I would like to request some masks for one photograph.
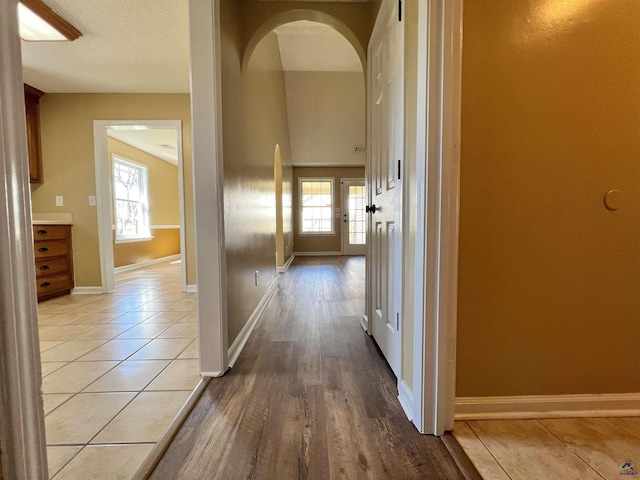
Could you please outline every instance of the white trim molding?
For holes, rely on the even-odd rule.
[[[398,399],[409,421],[413,421],[413,393],[406,383],[402,379],[398,383]]]
[[[297,252],[293,255],[298,256],[342,256],[342,253],[339,251],[325,251],[323,252]]]
[[[229,360],[229,368],[232,368],[262,315],[267,305],[277,288],[278,284],[279,276],[276,275],[269,287],[241,330],[230,347],[228,356]]]
[[[180,229],[180,225],[174,225],[169,224],[165,225],[150,225],[150,229],[152,230],[161,229]]]
[[[102,294],[103,290],[102,286],[78,286],[80,287],[75,287],[71,290],[71,294],[74,295],[97,294]]]
[[[505,396],[483,397],[457,397],[455,419],[462,420],[519,419],[550,418],[640,416],[640,393],[623,393],[621,394],[591,394],[557,395]]]
[[[197,285],[187,285],[185,291],[187,293],[197,293],[198,289]]]
[[[285,273],[288,269],[291,264],[295,258],[296,254],[292,254],[284,265],[283,267],[277,267],[276,269],[277,273]]]
[[[114,268],[114,272],[118,273],[145,267],[169,261],[176,261],[181,260],[182,256],[181,254],[177,254],[169,256],[163,257],[143,262],[117,267]]]
[[[202,295],[198,295],[198,312],[207,312],[198,316],[200,357],[200,370],[203,375],[223,374],[228,367],[227,279],[224,213],[224,167],[222,117],[222,89],[220,21],[220,0],[189,0],[190,63],[193,175],[193,187],[195,218],[196,256],[196,270],[198,289]]]
[[[0,477],[13,480],[48,479],[40,355],[38,345],[38,329],[31,207],[25,115],[21,52],[15,1],[0,1],[0,130],[0,241],[0,370],[0,449]]]

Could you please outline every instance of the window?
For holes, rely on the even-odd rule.
[[[333,209],[333,179],[304,179],[300,178],[299,187],[301,211],[300,233],[330,234],[334,234]]]
[[[147,240],[151,238],[149,224],[147,177],[147,167],[113,155],[113,173],[115,208],[116,232],[116,241],[122,242],[126,241]]]

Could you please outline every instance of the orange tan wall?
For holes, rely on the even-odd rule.
[[[365,167],[293,167],[293,194],[294,216],[294,239],[295,251],[301,253],[341,253],[342,217],[334,218],[334,228],[335,234],[327,235],[300,234],[300,219],[299,178],[332,178],[334,182],[334,208],[341,208],[341,193],[340,178],[365,179]]]
[[[463,65],[458,340],[457,396],[639,392],[640,388],[640,136],[640,3],[636,0],[591,0],[550,2],[546,0],[499,0],[488,6],[482,0],[465,0]],[[607,210],[602,199],[611,188],[623,191],[619,211]]]
[[[114,266],[118,267],[147,262],[157,259],[176,255],[180,253],[180,233],[179,228],[153,228],[152,226],[151,231],[152,239],[147,241],[124,243],[114,243]]]
[[[241,52],[240,43],[241,25],[239,12],[240,2],[225,0],[221,2],[221,34],[223,134],[225,190],[224,194],[225,208],[224,222],[226,243],[228,340],[231,345],[266,292],[276,275],[276,233],[274,161],[276,145],[279,145],[283,169],[284,242],[292,243],[290,206],[292,169],[282,66],[276,35],[271,33],[257,46],[245,69],[241,71]],[[255,271],[259,271],[260,283],[255,285]]]
[[[108,142],[109,159],[112,163],[113,155],[147,166],[148,177],[149,217],[153,239],[147,241],[137,242],[116,243],[114,233],[114,266],[117,267],[139,263],[178,254],[180,253],[180,225],[178,177],[178,166],[133,147],[113,138],[109,137]]]
[[[187,284],[192,285],[196,284],[195,263],[191,144],[190,94],[64,94],[48,93],[41,98],[40,106],[44,183],[40,185],[32,184],[32,211],[38,213],[70,212],[73,216],[74,267],[76,286],[101,286],[97,215],[96,207],[88,205],[88,196],[96,194],[93,124],[93,120],[181,120],[183,137],[185,220]],[[55,195],[64,195],[64,207],[55,207]]]

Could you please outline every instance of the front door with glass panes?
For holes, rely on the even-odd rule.
[[[364,179],[341,179],[342,219],[341,227],[342,237],[342,255],[364,255],[366,252],[366,227],[367,219],[365,211],[366,199],[366,192]]]

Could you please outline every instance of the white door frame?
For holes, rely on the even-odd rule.
[[[413,288],[404,291],[413,300],[414,319],[413,422],[421,433],[440,435],[453,428],[455,407],[457,295],[460,151],[462,26],[462,0],[430,0],[418,3],[418,94],[416,150],[416,193],[415,266]]]
[[[346,181],[347,183],[356,182],[361,183],[366,186],[365,178],[339,178],[340,185],[341,205],[341,251],[342,255],[351,255],[345,252],[345,249],[348,248],[348,241],[345,241],[345,235],[348,235],[348,223],[345,231],[344,216],[348,209],[348,195],[346,196],[343,194],[345,193],[344,184]],[[363,250],[366,254],[366,243],[363,248]],[[366,195],[366,189],[365,192]],[[367,220],[368,223],[368,217]]]
[[[197,267],[200,368],[202,376],[216,377],[223,375],[229,366],[228,355],[226,262],[224,220],[224,175],[223,152],[220,33],[220,0],[189,0],[192,138]]]
[[[141,126],[149,128],[176,128],[177,136],[179,212],[180,218],[180,244],[182,292],[187,291],[186,278],[185,225],[184,178],[182,139],[182,122],[178,120],[94,120],[94,146],[97,211],[102,293],[114,292],[115,284],[112,220],[111,216],[112,204],[112,179],[108,149],[108,129],[112,127],[133,126]]]
[[[17,20],[17,2],[1,0],[0,7],[0,119],[0,174],[4,178],[0,185],[0,313],[0,428],[0,470],[4,478],[19,480],[48,478],[44,418],[41,390],[42,385],[40,355],[38,344],[38,329],[30,194],[22,71],[21,48]]]

